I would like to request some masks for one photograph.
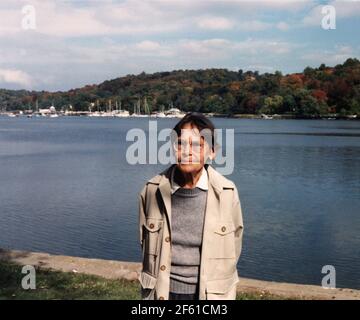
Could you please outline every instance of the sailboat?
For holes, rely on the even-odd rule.
[[[96,106],[97,110],[94,112],[89,112],[91,113],[87,116],[92,117],[100,117],[102,116],[102,112],[99,111],[99,100],[96,100]]]
[[[266,119],[273,119],[273,116],[268,115],[264,114],[261,114],[261,118]]]
[[[166,116],[170,118],[180,118],[184,117],[185,113],[183,112],[179,109],[174,107],[172,101],[169,105],[169,109],[165,112]]]
[[[35,108],[35,115],[36,117],[40,117],[41,116],[39,112],[39,108],[38,99],[36,99]]]
[[[166,116],[164,112],[164,106],[162,105],[160,109],[160,111],[155,112],[151,114],[151,117],[160,118],[166,118]]]
[[[121,99],[120,102],[120,109],[118,109],[118,101],[116,101],[116,107],[115,116],[118,117],[129,117],[130,115],[128,111],[126,110],[122,110],[121,107]]]
[[[110,98],[108,105],[108,109],[107,111],[102,113],[101,116],[104,117],[114,117],[114,113],[112,111],[112,107],[111,100]]]
[[[147,117],[150,115],[148,114],[141,114],[141,104],[140,97],[137,101],[136,106],[134,102],[134,113],[131,115],[134,117]],[[149,111],[146,98],[144,100],[144,111],[147,112]]]

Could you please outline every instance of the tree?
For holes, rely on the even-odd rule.
[[[82,88],[70,90],[66,92],[39,92],[23,90],[10,90],[0,89],[0,109],[15,110],[26,109],[37,101],[40,107],[49,107],[54,101],[56,108],[72,104],[75,110],[87,110],[89,103],[99,102],[99,111],[107,108],[109,99],[122,101],[122,108],[133,110],[133,102],[147,97],[149,106],[154,110],[159,110],[163,106],[168,107],[170,103],[186,111],[199,111],[229,113],[255,113],[259,112],[274,113],[318,114],[329,106],[332,112],[358,113],[358,105],[360,101],[360,60],[351,58],[333,68],[322,64],[317,68],[306,67],[302,73],[297,73],[284,75],[280,72],[259,74],[258,72],[238,70],[234,71],[223,69],[189,70],[180,70],[161,72],[150,74],[129,75],[104,82],[98,85],[88,85]]]
[[[360,116],[360,100],[356,99],[352,99],[350,102],[349,107],[349,114],[354,115]]]
[[[241,104],[241,106],[243,109],[244,113],[251,114],[256,114],[259,108],[259,96],[251,93],[248,93],[244,99]]]
[[[312,96],[310,91],[303,89],[302,90],[298,90],[296,93],[296,99],[297,103],[296,110],[296,114],[297,114],[301,116],[319,116],[319,115],[327,113],[328,109],[326,102],[322,101],[318,101],[317,99]]]
[[[296,102],[294,96],[291,94],[286,94],[283,99],[283,112],[287,112],[291,113],[295,111],[296,109]]]

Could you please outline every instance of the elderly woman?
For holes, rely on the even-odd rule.
[[[173,143],[177,163],[148,181],[140,194],[139,203],[139,228],[143,259],[142,270],[139,277],[143,299],[167,300],[190,300],[235,299],[238,276],[236,265],[241,252],[243,231],[242,212],[237,189],[234,183],[224,177],[206,162],[215,158],[215,128],[211,121],[201,114],[188,112],[177,124],[173,130],[176,134]],[[210,138],[202,132],[210,133]]]

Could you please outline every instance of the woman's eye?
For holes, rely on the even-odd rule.
[[[190,147],[197,148],[205,146],[203,142],[193,142],[189,143],[188,141],[181,141],[180,139],[177,143],[178,148],[179,147],[183,146],[181,147],[187,147],[192,146]]]
[[[197,148],[205,146],[204,145],[204,143],[200,142],[193,142],[192,145],[193,147],[197,147]]]
[[[181,146],[186,146],[188,143],[185,141],[178,141],[178,145],[180,146],[183,145]]]

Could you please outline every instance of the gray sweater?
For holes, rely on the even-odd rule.
[[[171,232],[172,236],[172,259],[170,275],[170,292],[178,293],[191,294],[195,293],[197,288],[199,274],[200,256],[204,218],[206,204],[207,192],[196,187],[192,189],[179,188],[171,197],[171,222],[172,228]]]

